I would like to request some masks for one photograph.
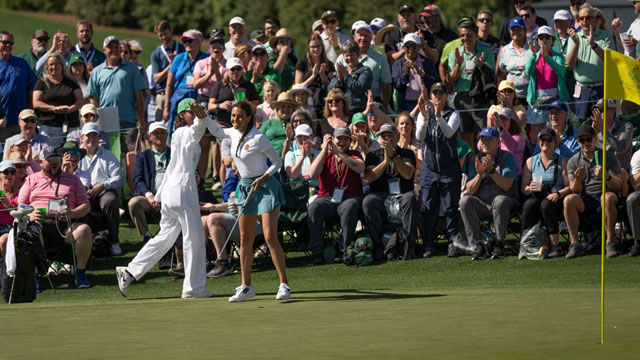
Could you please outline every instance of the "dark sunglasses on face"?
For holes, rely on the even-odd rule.
[[[545,34],[541,35],[538,35],[538,39],[542,40],[546,40],[551,39],[551,36],[547,35],[543,35]]]
[[[69,155],[74,155],[80,157],[82,156],[82,152],[78,150],[67,150],[65,153]]]
[[[479,18],[478,21],[482,23],[492,23],[492,18]]]
[[[97,117],[95,116],[97,115],[90,113],[89,113],[84,115],[83,114],[83,118]]]
[[[570,5],[575,6],[582,6],[580,5],[584,4],[584,1],[570,1]]]
[[[323,20],[323,23],[326,24],[335,24],[337,23],[337,19],[331,19],[329,20]]]
[[[593,139],[591,138],[593,137],[582,137],[578,139],[578,142],[582,144],[584,144],[591,143]]]
[[[291,40],[289,39],[279,39],[277,43],[280,44],[290,44],[291,42]]]
[[[369,112],[368,111],[367,116],[375,116],[377,115],[373,112]]]
[[[235,67],[229,70],[233,72],[239,71],[242,71],[242,67]]]
[[[225,47],[224,43],[214,43],[209,45],[213,48],[223,49]]]
[[[555,140],[553,138],[546,136],[544,136],[540,138],[539,141],[543,143],[551,143]]]
[[[6,46],[8,45],[9,46],[13,46],[14,44],[14,42],[9,40],[4,40],[0,41],[0,43],[1,43]]]
[[[258,52],[253,52],[253,56],[258,57],[266,56],[267,54],[266,52],[262,51],[256,51]]]
[[[506,93],[514,93],[514,90],[510,89],[504,89],[502,90],[501,91],[501,92]]]
[[[59,156],[51,156],[46,159],[47,162],[52,163],[59,163],[61,161],[61,157]]]
[[[49,40],[49,38],[47,37],[38,37],[40,38],[35,38],[40,42],[48,42]]]
[[[585,16],[582,16],[578,18],[582,21],[589,21],[593,19],[593,17],[589,15]]]
[[[416,44],[412,43],[408,43],[404,45],[405,48],[411,50],[416,49],[419,47]]]
[[[128,55],[129,53],[130,52],[126,50],[121,52],[123,55]]]
[[[521,17],[525,19],[528,18],[532,17],[531,16],[531,14],[529,13],[523,13],[525,14],[521,14]]]
[[[28,118],[26,119],[22,119],[22,121],[28,124],[29,123],[36,123],[37,121],[37,120],[32,118]]]
[[[14,175],[16,174],[16,170],[14,169],[5,169],[5,170],[1,172],[5,175]]]
[[[342,99],[337,98],[335,99],[330,99],[326,101],[330,104],[338,103],[342,102]]]
[[[134,53],[138,55],[139,55],[143,52],[138,50],[136,51],[131,51]]]
[[[191,39],[185,39],[184,41],[183,39],[183,44],[190,44],[195,40]]]

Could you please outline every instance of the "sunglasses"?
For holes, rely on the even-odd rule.
[[[580,6],[584,4],[584,1],[570,1],[570,5],[573,6]]]
[[[126,50],[121,52],[121,53],[125,55],[128,55],[130,52]]]
[[[96,115],[92,113],[88,113],[84,115],[83,114],[83,118],[87,118],[96,117]]]
[[[139,51],[131,51],[134,53],[138,55],[139,55],[143,52],[141,51],[137,50]]]
[[[368,111],[367,116],[375,116],[377,115],[373,112],[369,112]]]
[[[233,72],[239,71],[242,71],[242,67],[235,67],[229,70]]]
[[[0,43],[1,43],[6,46],[13,46],[14,44],[14,42],[9,40],[4,40],[0,41]]]
[[[542,34],[543,35],[538,35],[538,39],[543,40],[548,40],[552,38],[552,37],[548,35]]]
[[[266,54],[268,53],[261,51],[256,51],[258,52],[253,52],[253,54],[252,55],[256,57],[260,57],[268,55]]]
[[[51,156],[47,158],[46,157],[46,161],[50,163],[59,163],[61,161],[61,157],[59,156]]]
[[[480,18],[479,17],[478,22],[485,23],[492,23],[492,18]]]
[[[29,123],[36,123],[37,121],[37,119],[29,118],[25,119],[22,119],[22,121],[28,124]]]
[[[543,143],[551,143],[555,140],[553,138],[546,136],[544,136],[540,138],[539,141]]]
[[[5,175],[14,175],[16,174],[16,170],[14,169],[5,169],[5,170],[1,172]]]
[[[594,140],[593,139],[592,137],[582,137],[578,139],[578,142],[582,144],[590,143]]]
[[[337,23],[337,19],[331,19],[329,20],[323,20],[323,23],[326,24],[335,24]]]
[[[416,44],[412,43],[408,43],[404,45],[405,48],[411,50],[417,49],[419,47]]]
[[[183,44],[190,44],[194,42],[194,39],[185,39],[184,41],[183,39]]]
[[[342,102],[342,99],[337,98],[335,99],[331,99],[327,100],[327,103],[331,104],[338,103]]]
[[[225,47],[224,43],[214,43],[209,45],[213,48],[223,49]]]
[[[47,37],[40,37],[35,39],[37,39],[37,41],[42,42],[48,42],[49,40],[49,38]]]
[[[290,44],[291,42],[291,40],[289,39],[279,39],[277,42],[277,44]]]
[[[80,157],[82,156],[82,152],[78,150],[67,150],[65,153],[69,155],[74,155]]]
[[[514,93],[515,91],[511,89],[507,89],[509,88],[501,90],[501,92],[506,93]]]
[[[593,19],[593,17],[589,15],[580,17],[578,18],[582,21],[589,21]]]
[[[531,13],[526,13],[524,14],[519,15],[522,16],[520,17],[527,19],[525,18],[529,18],[531,17]]]

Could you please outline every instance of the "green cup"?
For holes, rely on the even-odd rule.
[[[37,208],[36,210],[41,213],[42,218],[41,222],[44,222],[46,218],[47,210],[47,208]]]
[[[246,92],[236,92],[235,95],[236,95],[236,99],[237,101],[241,101],[246,98]]]

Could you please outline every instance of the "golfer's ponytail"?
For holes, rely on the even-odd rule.
[[[250,130],[255,126],[255,119],[252,108],[251,108],[250,104],[245,101],[239,101],[233,105],[232,110],[233,112],[233,108],[240,108],[245,114],[245,115],[250,117],[251,119],[248,124],[240,140],[236,149],[236,157],[239,157],[239,150],[242,144]]]

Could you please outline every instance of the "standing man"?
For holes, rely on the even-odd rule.
[[[151,54],[152,79],[155,84],[156,96],[156,105],[155,118],[160,121],[163,115],[166,99],[165,94],[166,82],[171,64],[176,55],[185,51],[184,45],[179,43],[173,39],[173,31],[167,20],[162,20],[156,24],[154,30],[161,43]]]
[[[591,106],[603,97],[604,65],[604,49],[613,49],[613,39],[608,32],[596,28],[595,24],[597,20],[595,10],[589,4],[585,4],[580,8],[579,17],[582,23],[582,29],[579,33],[572,29],[567,30],[570,36],[568,47],[569,51],[566,60],[566,67],[573,70],[574,77],[576,81],[574,95],[576,103],[575,108],[575,115],[582,123],[589,118]]]
[[[420,21],[425,24],[429,32],[433,35],[435,42],[435,48],[437,49],[439,58],[445,45],[449,42],[458,38],[457,34],[443,25],[441,17],[441,11],[437,5],[429,5],[423,9],[420,15]]]
[[[389,110],[388,106],[392,91],[390,66],[385,56],[379,53],[371,48],[372,30],[370,26],[363,21],[357,21],[352,27],[354,31],[354,41],[358,44],[360,49],[359,56],[359,63],[372,70],[373,76],[371,85],[371,89],[375,101],[383,104],[385,111]],[[341,53],[336,62],[341,64],[346,67],[343,55]]]
[[[501,30],[500,37],[501,45],[505,45],[511,42],[511,37],[509,31],[509,21],[507,20]],[[513,0],[515,10],[515,14],[519,16],[522,9],[526,6],[531,6],[533,0]],[[548,25],[547,21],[541,17],[536,17],[535,25],[540,26]],[[578,1],[583,1],[581,0],[575,0]]]
[[[103,50],[107,57],[106,61],[94,68],[91,74],[87,90],[91,103],[97,107],[118,107],[119,120],[121,131],[121,145],[123,153],[134,150],[138,132],[135,125],[139,126],[142,132],[146,132],[147,125],[144,116],[144,91],[146,87],[141,73],[135,64],[121,58],[120,41],[116,36],[108,36],[103,43]]]
[[[426,57],[433,61],[435,65],[438,61],[438,51],[435,47],[435,41],[432,34],[427,30],[420,30],[416,24],[416,14],[415,9],[411,6],[403,5],[398,9],[397,22],[400,29],[397,31],[392,31],[385,37],[384,44],[385,50],[389,64],[391,65],[397,60],[405,56],[405,49],[403,43],[406,34],[411,33],[417,33],[421,40],[422,45],[420,49]]]
[[[243,39],[246,31],[246,24],[245,20],[241,17],[235,17],[230,20],[229,25],[229,41],[225,45],[225,50],[223,54],[225,59],[229,59],[235,57],[235,47],[242,43],[247,43],[252,45],[256,45],[252,41]]]
[[[521,8],[518,14],[524,21],[525,25],[526,25],[525,29],[526,33],[526,43],[529,44],[536,40],[539,26],[536,24],[537,16],[535,9],[531,6],[525,6]]]
[[[0,141],[4,141],[9,137],[18,133],[20,130],[18,126],[18,115],[23,109],[32,108],[32,93],[37,80],[36,74],[25,60],[21,58],[13,56],[12,53],[14,42],[14,38],[12,34],[6,31],[0,31],[0,107],[4,110],[5,116],[0,122]]]
[[[45,30],[41,29],[35,31],[31,41],[31,50],[28,51],[18,56],[26,60],[32,69],[37,74],[38,78],[42,77],[42,73],[36,70],[36,65],[38,60],[44,55],[48,48],[49,35]]]
[[[279,19],[275,18],[266,18],[264,24],[264,32],[265,40],[263,44],[267,50],[270,56],[273,51],[269,44],[269,40],[276,35],[279,29],[280,31],[281,25]]]
[[[341,47],[350,37],[338,31],[339,23],[336,12],[328,9],[327,11],[323,12],[321,18],[323,27],[323,31],[320,35],[324,43],[326,53],[327,57],[330,61],[335,62],[341,53]]]
[[[478,12],[477,16],[476,25],[478,28],[478,34],[479,40],[485,43],[490,46],[496,58],[500,48],[500,40],[497,38],[491,35],[491,29],[494,23],[493,20],[493,16],[491,10],[485,9]]]
[[[554,51],[562,54],[566,60],[568,53],[569,35],[568,31],[571,27],[572,20],[573,18],[570,12],[566,10],[559,10],[554,14],[553,23],[555,31],[555,38],[552,49]],[[565,85],[567,89],[575,89],[575,79],[573,75],[573,70],[565,67]],[[571,109],[575,111],[575,104],[570,104]]]
[[[80,54],[84,59],[90,73],[94,68],[103,63],[106,59],[106,55],[102,52],[94,47],[91,41],[93,34],[93,27],[91,22],[87,20],[79,20],[76,25],[76,35],[78,39],[78,43],[72,48],[72,53]]]

